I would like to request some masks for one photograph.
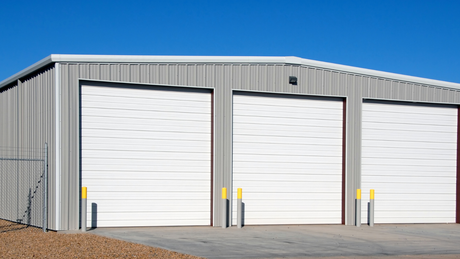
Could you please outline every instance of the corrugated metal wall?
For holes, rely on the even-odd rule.
[[[25,78],[21,78],[17,83],[5,88],[0,91],[0,147],[11,148],[19,150],[17,154],[10,154],[14,157],[27,157],[31,151],[40,152],[44,149],[45,142],[47,142],[49,147],[48,151],[49,163],[48,173],[49,177],[48,224],[51,229],[54,224],[55,218],[54,204],[55,204],[54,195],[55,167],[55,150],[54,146],[55,138],[54,132],[55,126],[54,111],[55,113],[54,98],[54,67],[47,67]]]
[[[214,225],[220,225],[220,189],[227,186],[230,195],[232,180],[232,90],[341,97],[347,98],[347,105],[346,204],[346,224],[354,224],[354,201],[355,189],[360,187],[361,155],[361,110],[363,98],[438,103],[460,104],[460,91],[440,87],[423,85],[337,71],[314,67],[279,64],[112,64],[61,63],[62,106],[62,203],[62,229],[77,229],[79,214],[79,175],[78,130],[79,126],[78,111],[78,99],[79,79],[162,85],[213,88],[215,113],[214,130],[215,143],[214,184]],[[298,86],[288,84],[288,76],[298,76]]]

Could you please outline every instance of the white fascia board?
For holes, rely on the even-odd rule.
[[[169,56],[109,55],[75,55],[53,54],[16,74],[0,82],[0,88],[35,70],[48,64],[54,62],[101,63],[263,63],[299,65],[310,66],[342,72],[389,79],[427,85],[451,88],[456,89],[460,89],[460,84],[445,81],[435,80],[380,71],[349,66],[300,58],[292,56],[284,57],[270,57],[248,56]]]
[[[286,57],[268,57],[246,56],[149,56],[113,55],[59,55],[55,54],[50,56],[54,62],[74,62],[97,63],[271,63],[286,64]]]

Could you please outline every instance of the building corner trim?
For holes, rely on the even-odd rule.
[[[56,164],[55,175],[55,194],[56,208],[55,230],[61,230],[61,210],[61,149],[61,99],[60,64],[55,62],[55,157]]]

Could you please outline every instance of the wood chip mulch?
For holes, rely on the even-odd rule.
[[[45,234],[41,229],[13,223],[8,221],[0,220],[0,258],[162,258],[199,259],[199,257],[183,254],[163,249],[103,237],[87,233],[83,234],[63,234],[50,231]]]

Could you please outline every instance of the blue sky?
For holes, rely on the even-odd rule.
[[[460,1],[441,0],[437,1],[409,0],[389,1],[289,1],[237,1],[210,1],[144,0],[121,1],[117,0],[103,1],[28,1],[18,0],[14,1],[3,1],[0,5],[0,81],[51,54],[170,55],[292,56],[446,81],[460,83]]]

